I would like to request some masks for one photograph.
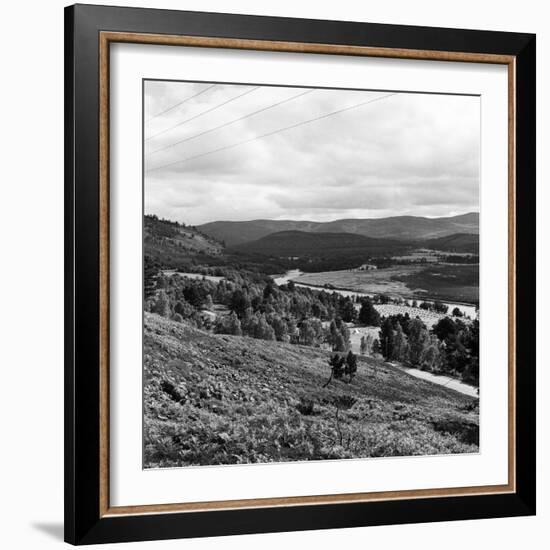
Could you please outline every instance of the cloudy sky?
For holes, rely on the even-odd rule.
[[[342,218],[376,218],[406,214],[433,217],[459,214],[479,210],[480,103],[477,97],[279,87],[148,81],[144,85],[145,189],[145,212],[194,225],[216,220],[285,219],[327,221]]]

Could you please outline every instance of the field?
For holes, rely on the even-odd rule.
[[[474,303],[479,301],[479,264],[467,265],[453,265],[439,264],[437,265],[432,265],[422,270],[395,276],[395,279],[406,284],[410,288],[418,288],[426,290],[430,298],[436,298],[444,300],[454,300],[462,302]]]
[[[330,370],[327,362],[331,352],[317,348],[238,336],[215,334],[145,312],[144,353],[145,468],[193,465],[294,461],[367,457],[440,454],[478,452],[479,413],[477,400],[413,377],[377,359],[359,357],[357,375],[351,383],[335,379],[324,389]]]
[[[365,271],[345,270],[303,274],[294,282],[318,286],[331,285],[336,288],[374,294],[384,294],[391,297],[413,298],[420,299],[436,299],[460,302],[475,303],[479,298],[479,265],[460,265],[438,264],[429,266],[415,265],[400,265],[381,269]]]

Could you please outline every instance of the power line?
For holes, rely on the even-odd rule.
[[[154,167],[146,171],[147,173],[166,168],[173,165],[182,163],[197,159],[205,156],[223,151],[245,144],[289,130],[323,119],[369,104],[379,101],[398,94],[397,92],[366,101],[335,111],[285,127],[270,132],[265,134],[209,151],[166,164]]]
[[[294,100],[315,91],[316,90],[308,90],[306,91],[286,99],[260,109],[248,114],[232,120],[215,127],[167,145],[149,153],[145,156],[150,156],[156,153],[194,139],[230,125],[248,118],[271,109]]]
[[[217,85],[213,84],[215,85],[211,85],[197,93],[189,97],[188,97],[172,106],[152,116],[144,122],[148,123],[155,118],[156,118],[170,111],[192,99],[197,97],[203,94],[209,90],[215,87]]]
[[[260,86],[257,86],[240,94],[229,99],[200,113],[182,121],[151,136],[144,140],[147,141],[167,132],[186,123],[196,119],[221,107],[246,95],[251,93],[256,90],[260,88]]]

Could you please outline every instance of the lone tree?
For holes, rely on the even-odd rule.
[[[357,371],[357,356],[350,350],[347,354],[343,353],[334,353],[329,360],[328,363],[331,368],[330,376],[326,383],[323,385],[323,389],[329,385],[333,378],[338,380],[347,375],[349,384],[351,382]]]
[[[337,379],[341,379],[344,373],[344,366],[346,362],[346,356],[340,353],[334,353],[329,360],[328,363],[331,368],[330,376],[326,383],[323,385],[323,389],[329,385],[333,378]]]

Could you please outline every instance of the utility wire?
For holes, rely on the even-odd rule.
[[[285,127],[239,142],[222,147],[196,155],[188,157],[166,164],[155,167],[145,171],[148,173],[166,168],[173,165],[182,163],[197,159],[205,156],[223,151],[245,144],[289,130],[320,120],[369,104],[385,99],[398,94],[397,92],[366,101],[335,111],[310,119]]]
[[[213,84],[215,85],[211,85],[195,94],[189,97],[188,97],[172,106],[152,116],[144,122],[148,123],[155,118],[163,115],[168,112],[185,103],[190,100],[199,96],[203,94],[209,90],[215,87],[217,85]]]
[[[147,141],[167,132],[186,123],[196,119],[219,108],[240,98],[251,93],[260,88],[260,86],[257,86],[225,101],[220,104],[214,106],[193,116],[178,123],[155,134],[145,139]]]
[[[147,157],[164,150],[194,139],[230,125],[261,113],[304,96],[315,91],[316,90],[307,90],[289,98],[283,100],[260,109],[212,128],[191,136],[157,149],[147,154]]]

